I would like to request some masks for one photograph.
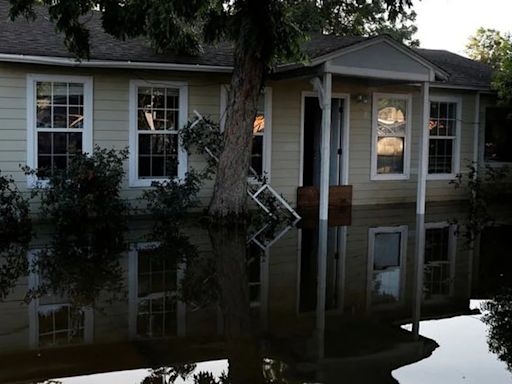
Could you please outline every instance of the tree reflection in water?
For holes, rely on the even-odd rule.
[[[489,350],[497,355],[499,359],[506,363],[509,371],[512,371],[512,288],[507,288],[502,293],[498,294],[490,301],[484,304],[483,308],[486,312],[484,313],[483,320],[489,328],[487,339]]]

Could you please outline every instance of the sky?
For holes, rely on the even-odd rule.
[[[469,37],[481,26],[488,28],[493,28],[505,32],[512,32],[512,0],[413,0],[413,8],[417,14],[416,24],[419,32],[414,36],[419,39],[421,47],[433,49],[444,49],[460,54],[464,54],[464,49]]]

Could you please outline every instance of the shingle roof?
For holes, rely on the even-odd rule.
[[[143,38],[120,41],[103,32],[99,13],[94,13],[88,22],[91,49],[90,60],[155,63],[164,63],[230,67],[233,63],[232,47],[231,43],[220,43],[214,46],[206,46],[201,54],[195,56],[179,54],[168,52],[158,55]],[[64,45],[62,34],[57,34],[45,8],[36,8],[37,19],[31,22],[19,17],[14,23],[9,20],[8,15],[9,5],[7,1],[0,0],[0,54],[7,54],[65,58],[73,58]],[[491,80],[491,69],[485,65],[446,51],[437,50],[415,49],[417,53],[432,63],[450,74],[447,84],[474,87],[488,88]],[[305,52],[313,59],[358,43],[367,39],[363,37],[337,36],[330,36],[317,34],[312,36],[304,45]]]

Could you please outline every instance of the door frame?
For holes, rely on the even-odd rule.
[[[342,156],[341,160],[342,164],[340,185],[348,185],[349,175],[349,156],[350,110],[350,93],[332,93],[331,99],[343,99],[343,121],[342,144]],[[318,93],[314,91],[301,91],[301,98],[300,121],[300,147],[299,170],[299,175],[298,186],[303,187],[304,156],[304,137],[305,105],[305,97],[314,97],[318,98]]]

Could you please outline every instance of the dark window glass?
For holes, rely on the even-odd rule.
[[[441,139],[433,139],[431,138],[429,142],[429,159],[428,172],[431,174],[448,174],[452,173],[453,168],[452,164],[453,158],[453,140]]]
[[[485,160],[491,162],[512,162],[512,108],[487,108],[486,112],[485,139]]]

